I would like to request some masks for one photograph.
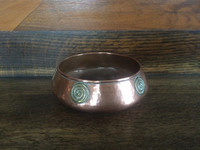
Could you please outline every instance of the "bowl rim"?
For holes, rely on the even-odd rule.
[[[81,53],[73,55],[70,56],[64,59],[58,63],[56,70],[58,70],[55,72],[57,72],[65,78],[69,80],[78,81],[76,82],[92,83],[96,84],[97,83],[106,83],[119,82],[129,80],[135,76],[137,76],[139,72],[140,72],[142,67],[141,66],[140,62],[134,58],[131,57],[126,55],[116,53],[108,52],[88,52],[84,53]],[[127,58],[131,59],[137,63],[138,63],[139,67],[139,70],[134,74],[130,76],[118,79],[108,80],[90,80],[82,79],[70,76],[66,74],[60,70],[60,65],[65,61],[69,59],[74,57],[86,55],[90,55],[91,54],[102,54],[111,55],[115,55],[123,57],[127,57]]]

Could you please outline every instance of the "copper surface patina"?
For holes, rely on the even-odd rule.
[[[136,60],[130,57],[112,53],[102,52],[94,52],[90,53],[85,53],[71,56],[62,61],[58,66],[52,82],[53,93],[65,104],[71,107],[82,111],[97,112],[112,112],[122,110],[128,108],[133,105],[146,95],[148,87],[145,75],[141,68],[140,63]]]

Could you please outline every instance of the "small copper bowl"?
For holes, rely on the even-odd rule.
[[[148,88],[146,78],[141,68],[140,63],[136,60],[130,57],[112,53],[102,52],[95,52],[89,53],[80,54],[69,57],[64,60],[58,65],[57,70],[53,78],[52,86],[54,94],[66,105],[71,107],[82,111],[99,112],[112,112],[122,110],[127,108],[133,105],[141,99],[147,92]]]

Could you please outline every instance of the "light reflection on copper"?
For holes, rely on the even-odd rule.
[[[126,105],[130,104],[134,102],[134,94],[131,82],[127,81],[123,81],[125,82],[121,82],[117,84],[120,92],[121,102],[122,104]]]
[[[100,91],[100,84],[95,84],[92,89],[93,89],[90,100],[89,105],[91,106],[95,106],[99,103],[101,94]]]

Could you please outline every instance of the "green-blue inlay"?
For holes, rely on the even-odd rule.
[[[89,93],[90,95],[88,87],[84,84],[82,83],[74,83],[71,89],[71,99],[76,103],[80,103],[78,104],[83,103],[87,101],[88,101],[90,96],[89,97]]]
[[[143,95],[145,91],[145,87],[146,87],[144,82],[142,78],[137,76],[136,78],[135,76],[134,85],[136,90],[138,94],[142,95],[142,93]]]

